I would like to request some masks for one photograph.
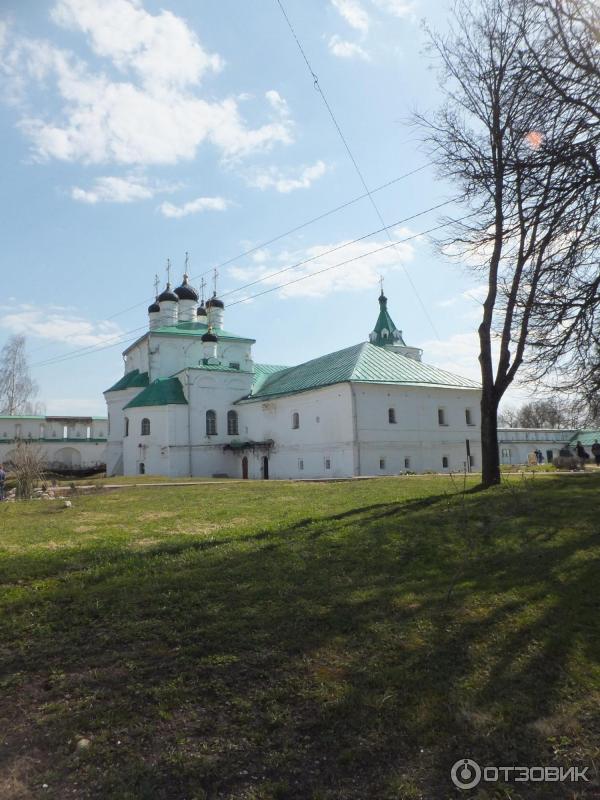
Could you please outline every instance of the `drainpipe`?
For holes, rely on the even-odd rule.
[[[354,386],[352,383],[349,383],[351,395],[352,412],[353,434],[356,450],[356,458],[355,471],[357,476],[360,476],[361,472],[361,461],[360,444],[358,426],[357,404]]]

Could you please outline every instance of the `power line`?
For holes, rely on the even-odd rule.
[[[475,214],[470,214],[458,220],[450,220],[433,227],[425,231],[419,232],[398,240],[393,240],[388,244],[338,263],[314,272],[275,286],[245,298],[233,302],[227,306],[230,307],[243,303],[272,292],[277,291],[288,286],[316,276],[367,257],[397,246],[434,232],[452,223],[460,222]]]
[[[301,43],[288,16],[281,0],[276,0],[307,67],[313,79],[314,87],[321,97],[335,127],[375,212],[379,219],[382,226],[387,227],[379,208],[374,199],[356,159],[346,139],[331,107],[320,85],[318,77],[314,71]],[[429,323],[437,338],[440,338],[433,322],[406,267],[401,263],[405,274]],[[387,229],[388,238],[392,241],[391,235]]]
[[[457,220],[451,219],[438,225],[421,232],[416,233],[398,240],[391,240],[389,244],[371,250],[309,274],[304,275],[229,304],[230,307],[243,303],[272,292],[354,262],[429,234],[453,224],[459,223],[475,215],[469,214]],[[146,329],[146,325],[121,334],[122,338],[110,344],[106,344],[84,348],[86,352],[75,351],[44,362],[32,365],[32,367],[39,367],[62,362],[86,355],[91,355],[129,341],[129,334]],[[262,282],[293,267],[290,267],[268,276],[264,276],[261,280],[254,283]],[[321,257],[340,248],[338,247],[319,255]],[[311,258],[302,263],[315,260]],[[397,222],[391,228],[401,223]],[[345,246],[355,243],[349,242]],[[371,235],[380,231],[374,231]]]
[[[216,269],[220,269],[230,264],[276,242],[332,215],[368,197],[368,193],[363,193],[290,229],[248,249],[190,278],[191,281],[195,281],[211,273]],[[371,190],[371,194],[376,193],[428,168],[432,163],[425,163]],[[106,317],[107,321],[146,304],[148,300],[144,300]]]
[[[236,293],[259,283],[261,283],[275,276],[299,267],[342,249],[351,245],[359,243],[379,233],[386,232],[393,228],[455,202],[461,198],[453,198],[437,205],[416,213],[410,216],[397,221],[388,226],[383,227],[350,241],[329,249],[318,254],[276,271],[239,287],[233,289],[221,294],[221,298]]]
[[[396,221],[389,226],[372,231],[362,236],[328,249],[316,255],[300,261],[226,292],[220,296],[224,297],[236,293],[252,286],[266,281],[275,276],[299,267],[350,246],[358,243],[377,234],[395,227],[437,210],[461,198],[457,197],[443,202]],[[89,345],[83,348],[78,348],[74,350],[32,365],[32,367],[44,366],[61,362],[70,358],[96,351],[97,345]],[[128,340],[121,338],[147,328],[143,325],[125,332],[120,332],[114,335],[115,345],[105,345],[100,348],[110,347]]]

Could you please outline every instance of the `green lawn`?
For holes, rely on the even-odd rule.
[[[0,799],[34,798],[120,800],[444,800],[448,798],[598,798],[600,751],[600,476],[514,477],[493,491],[461,494],[462,480],[410,477],[339,483],[237,483],[161,489],[134,488],[74,497],[71,509],[58,500],[0,504]],[[590,765],[590,785],[516,784],[461,793],[450,784],[449,768],[460,757],[471,757],[485,765]]]

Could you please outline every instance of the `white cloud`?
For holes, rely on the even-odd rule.
[[[362,5],[356,0],[331,0],[332,4],[339,13],[351,27],[364,33],[368,31],[370,22],[369,15]]]
[[[207,53],[200,44],[195,33],[186,25],[185,21],[169,11],[161,10],[159,14],[153,15],[144,10],[139,0],[59,0],[50,14],[57,25],[86,34],[94,52],[99,56],[110,59],[123,72],[134,71],[144,83],[153,86],[159,84],[181,86],[198,83],[206,72],[220,70],[224,64],[218,55]]]
[[[219,197],[201,197],[178,206],[168,202],[163,202],[159,208],[164,216],[170,218],[179,218],[187,216],[191,214],[198,213],[208,210],[224,211],[228,207],[229,203],[225,198]]]
[[[246,295],[232,294],[230,302],[291,281],[297,281],[279,290],[279,296],[283,298],[310,297],[324,298],[340,292],[365,290],[377,286],[380,275],[402,270],[414,257],[414,245],[409,242],[399,244],[395,247],[388,247],[389,241],[370,239],[350,244],[344,241],[322,245],[314,245],[298,251],[285,251],[275,255],[265,250],[261,251],[261,262],[250,267],[232,267],[228,273],[236,282],[245,283],[261,279],[261,283],[246,290]],[[271,274],[277,270],[308,259],[312,261],[278,275]],[[395,240],[404,238],[412,233],[406,229],[398,229],[392,233]],[[308,276],[322,270],[327,270],[318,275]],[[386,248],[374,253],[369,252],[379,248]],[[333,248],[338,248],[335,252],[326,253]],[[350,262],[337,267],[343,262]]]
[[[88,346],[115,343],[123,333],[117,324],[109,321],[91,322],[68,312],[51,310],[43,311],[28,305],[20,305],[17,309],[0,316],[0,327],[13,334],[25,334],[37,338],[64,343],[75,346]]]
[[[296,177],[291,177],[282,172],[279,168],[271,167],[265,170],[256,171],[246,179],[248,183],[252,187],[264,190],[272,188],[281,193],[289,193],[298,189],[309,188],[313,182],[317,180],[324,175],[327,170],[327,166],[323,161],[319,160],[314,165],[303,167],[300,172]]]
[[[329,50],[338,57],[351,59],[352,58],[358,58],[366,61],[370,61],[370,55],[358,44],[342,39],[336,34],[331,37],[328,43]]]
[[[275,90],[269,90],[265,93],[265,97],[274,110],[284,117],[289,116],[289,108],[286,100]]]
[[[73,187],[71,191],[72,198],[78,201],[90,204],[101,202],[128,203],[139,200],[150,199],[157,194],[174,191],[177,187],[169,185],[153,184],[146,177],[129,175],[125,177],[107,176],[97,178],[91,188],[85,189],[78,187]]]
[[[249,127],[241,116],[237,99],[233,97],[206,100],[198,94],[198,87],[201,77],[220,68],[222,60],[203,51],[194,33],[183,20],[166,11],[153,15],[145,12],[137,0],[60,0],[54,8],[53,17],[56,22],[83,33],[93,52],[107,61],[108,70],[96,71],[70,51],[57,48],[48,42],[13,36],[2,52],[0,66],[5,78],[5,99],[20,104],[19,128],[30,141],[34,158],[41,160],[54,159],[87,163],[148,164],[171,164],[194,158],[200,145],[211,142],[227,160],[271,148],[275,143],[291,143],[293,125],[286,102],[274,89],[267,93],[272,118],[256,128]],[[51,87],[55,89],[59,103],[59,112],[44,113],[30,95],[42,86],[45,98],[49,97]],[[110,76],[111,68],[120,74],[119,80]]]
[[[402,0],[371,0],[381,10],[400,18],[406,16],[415,10],[415,2]]]
[[[427,363],[432,363],[461,376],[481,381],[481,374],[478,360],[479,348],[479,341],[477,331],[473,330],[468,332],[454,334],[441,340],[433,340],[425,341],[422,345],[424,351],[423,360]]]
[[[479,307],[484,301],[488,291],[488,284],[480,284],[451,297],[440,301],[436,304],[440,307],[450,307],[455,305],[461,301],[466,300],[471,301]]]

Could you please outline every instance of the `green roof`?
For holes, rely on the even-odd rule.
[[[382,293],[379,298],[380,310],[376,324],[370,338],[371,342],[378,346],[383,346],[392,342],[399,345],[406,346],[402,336],[402,332],[397,329],[387,309],[387,299]]]
[[[239,374],[252,374],[247,370],[242,370],[237,368],[231,367],[227,364],[205,364],[201,363],[199,364],[187,366],[178,371],[177,375],[187,370],[214,371],[223,372],[227,372]]]
[[[457,376],[444,370],[417,361],[394,351],[368,343],[362,343],[312,360],[298,366],[276,371],[259,383],[247,400],[259,399],[302,392],[343,382],[429,386],[445,388],[460,388],[477,389],[481,386],[475,381]]]
[[[106,391],[110,392],[123,390],[135,387],[146,387],[149,383],[149,377],[148,372],[140,373],[138,369],[134,369],[126,374],[118,381]]]
[[[252,393],[257,393],[267,379],[276,372],[280,372],[290,368],[286,366],[282,366],[266,364],[254,364],[254,375],[255,375],[252,388]]]
[[[576,445],[578,441],[583,445],[591,446],[597,439],[600,443],[600,430],[598,429],[579,430],[570,440],[570,445]]]
[[[129,408],[151,406],[161,406],[175,404],[187,404],[180,381],[176,377],[157,379],[148,386],[128,403],[123,408]]]
[[[183,336],[201,336],[209,329],[206,324],[194,322],[183,322],[173,326],[164,326],[152,329],[149,333],[153,334]],[[256,341],[250,338],[242,337],[236,334],[217,328],[213,328],[214,334],[220,339],[234,340],[254,343]]]

